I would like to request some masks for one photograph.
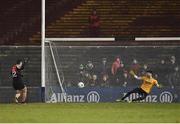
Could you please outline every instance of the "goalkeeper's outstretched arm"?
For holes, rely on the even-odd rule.
[[[134,75],[134,78],[138,80],[142,80],[142,77],[140,77],[136,75]]]

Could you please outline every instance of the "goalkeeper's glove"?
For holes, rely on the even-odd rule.
[[[135,74],[133,70],[132,69],[129,73],[133,76],[135,76]]]
[[[163,86],[164,85],[160,84],[159,83],[158,88],[162,88]]]

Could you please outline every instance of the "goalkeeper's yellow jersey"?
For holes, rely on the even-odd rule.
[[[141,84],[141,89],[145,91],[146,93],[150,93],[153,86],[158,83],[157,80],[156,80],[153,78],[149,78],[145,76],[141,77],[143,81],[142,86]]]

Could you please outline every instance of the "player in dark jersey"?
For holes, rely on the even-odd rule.
[[[23,74],[22,76],[21,72],[24,68],[25,65],[28,61],[28,59],[24,59],[26,60],[17,60],[16,64],[12,67],[11,73],[13,81],[13,87],[16,91],[15,98],[15,102],[18,103],[24,103],[26,102],[27,92],[27,88],[24,84],[23,79],[22,81]]]

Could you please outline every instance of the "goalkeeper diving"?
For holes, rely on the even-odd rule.
[[[157,80],[152,77],[153,74],[152,71],[147,71],[144,76],[140,76],[140,77],[136,75],[133,71],[130,71],[130,73],[134,78],[138,80],[142,80],[143,81],[141,86],[137,88],[134,89],[126,94],[121,100],[117,99],[116,101],[122,101],[126,100],[124,99],[128,97],[133,93],[138,93],[139,95],[139,97],[134,99],[131,99],[133,100],[128,102],[139,101],[144,100],[151,91],[152,88],[155,84],[159,89],[160,87],[160,85],[159,85]]]

